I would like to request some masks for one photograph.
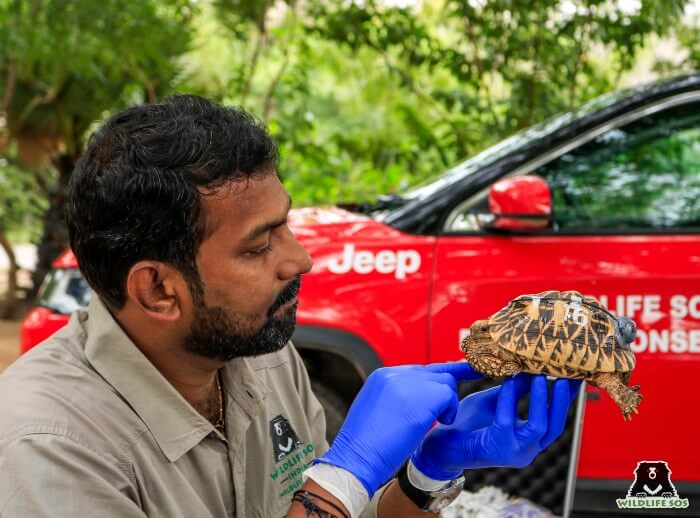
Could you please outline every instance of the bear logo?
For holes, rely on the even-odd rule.
[[[676,489],[670,478],[671,471],[666,461],[639,461],[634,472],[635,478],[627,494],[628,497],[639,497],[643,498],[650,497],[677,498],[678,494]]]
[[[281,415],[278,415],[270,421],[270,436],[272,441],[274,461],[278,463],[303,444],[292,427],[288,419]]]

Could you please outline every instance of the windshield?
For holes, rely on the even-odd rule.
[[[435,193],[462,180],[467,176],[504,157],[517,149],[525,147],[529,144],[550,134],[578,119],[612,104],[629,95],[631,90],[626,90],[621,92],[609,94],[599,97],[583,105],[578,109],[560,114],[513,135],[488,148],[445,172],[401,194],[401,198],[404,202],[423,199],[431,196]]]
[[[86,307],[90,301],[91,291],[88,285],[79,270],[75,269],[56,269],[48,273],[40,288],[37,298],[37,305],[45,307],[62,314],[69,314],[79,309]]]

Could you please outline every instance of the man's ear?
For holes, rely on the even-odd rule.
[[[156,261],[139,261],[132,266],[127,276],[126,287],[128,299],[132,301],[136,307],[145,312],[151,317],[169,321],[177,320],[182,314],[182,297],[187,287],[184,278],[177,269],[170,265]]]

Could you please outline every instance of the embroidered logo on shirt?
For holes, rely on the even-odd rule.
[[[280,414],[270,421],[270,433],[273,449],[274,461],[279,462],[296,449],[303,444],[287,419]]]
[[[314,457],[314,445],[301,440],[291,425],[288,419],[279,414],[270,421],[269,427],[274,459],[274,468],[270,475],[272,480],[279,483],[279,491],[278,496],[288,502],[295,490],[302,486],[303,482],[301,475]]]

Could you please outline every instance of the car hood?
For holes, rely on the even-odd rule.
[[[299,240],[305,245],[318,245],[363,239],[385,239],[400,233],[398,231],[372,218],[362,214],[354,213],[336,206],[323,206],[294,209],[290,211],[288,221],[289,226]]]
[[[292,209],[289,214],[289,222],[290,226],[318,225],[344,223],[370,220],[370,218],[364,215],[351,212],[332,205],[330,206],[324,206],[308,207]]]

